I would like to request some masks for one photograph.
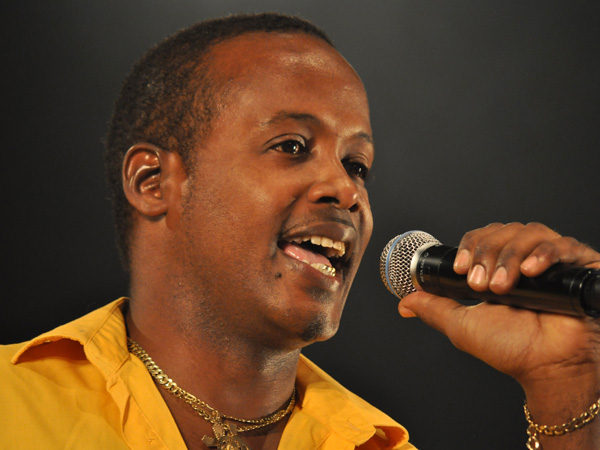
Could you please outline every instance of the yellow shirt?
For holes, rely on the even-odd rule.
[[[186,449],[185,445],[174,420],[144,365],[128,352],[122,306],[125,300],[120,299],[83,317],[23,344],[0,346],[0,449]],[[405,429],[387,416],[347,390],[305,358],[301,357],[298,368],[297,383],[299,398],[282,436],[279,447],[284,450],[313,449],[329,450],[360,449],[415,449],[408,441],[408,434]]]

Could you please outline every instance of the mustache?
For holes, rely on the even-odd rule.
[[[310,218],[302,219],[284,227],[283,234],[289,233],[298,228],[308,228],[317,224],[332,223],[338,223],[355,231],[357,231],[356,226],[347,213],[341,212],[335,213],[329,212],[313,213]]]

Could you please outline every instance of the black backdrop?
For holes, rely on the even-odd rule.
[[[450,346],[444,337],[417,321],[398,317],[395,300],[378,280],[378,255],[389,238],[409,229],[425,229],[446,243],[457,243],[464,231],[495,221],[539,221],[600,248],[598,201],[599,87],[600,8],[597,2],[472,0],[336,1],[215,0],[35,1],[4,2],[0,8],[2,45],[2,258],[4,265],[1,287],[0,343],[24,340],[82,314],[126,293],[126,282],[117,258],[103,173],[101,139],[121,80],[132,64],[152,43],[195,21],[228,13],[273,10],[301,15],[324,27],[363,79],[370,97],[378,157],[370,190],[376,224],[373,239],[348,302],[339,334],[328,342],[310,347],[305,353],[347,386],[409,427],[415,444],[423,449],[524,449],[525,425],[521,407],[523,396],[517,384]]]

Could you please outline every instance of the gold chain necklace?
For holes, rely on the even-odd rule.
[[[286,407],[268,415],[255,419],[242,419],[222,414],[190,393],[182,389],[159,368],[141,346],[128,337],[127,345],[130,352],[141,360],[157,383],[176,397],[182,399],[188,404],[204,419],[211,423],[215,437],[205,436],[201,440],[210,448],[216,448],[220,450],[251,450],[237,433],[255,430],[278,422],[293,410],[295,403],[295,387]],[[247,424],[239,427],[232,423],[226,422],[226,420]]]

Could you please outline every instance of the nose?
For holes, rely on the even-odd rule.
[[[308,194],[308,201],[315,203],[327,203],[332,204],[339,209],[354,212],[360,210],[360,188],[357,183],[347,172],[342,162],[338,160],[336,163],[329,163],[316,168],[316,179],[309,189]]]

